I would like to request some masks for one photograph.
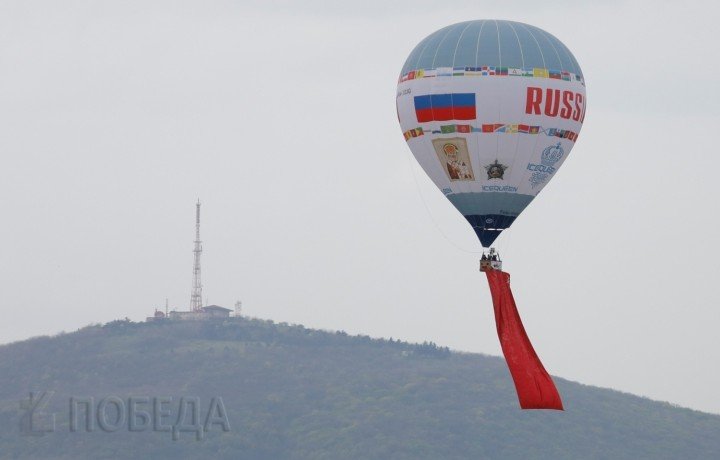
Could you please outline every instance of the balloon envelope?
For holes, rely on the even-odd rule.
[[[530,25],[510,21],[476,20],[452,25],[439,30],[422,40],[410,54],[401,71],[396,97],[398,117],[405,138],[414,156],[431,179],[474,228],[483,246],[489,247],[503,230],[508,228],[555,174],[569,154],[576,140],[584,119],[586,101],[584,79],[580,67],[568,48],[552,35]]]

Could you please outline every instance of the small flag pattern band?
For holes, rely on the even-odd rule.
[[[442,77],[494,77],[498,76],[547,78],[568,81],[575,81],[581,83],[584,87],[585,83],[582,76],[568,71],[543,68],[520,68],[489,66],[483,66],[481,67],[443,67],[424,69],[418,69],[412,70],[404,74],[399,77],[398,83],[416,79]]]
[[[424,130],[421,126],[404,132],[403,134],[406,141],[429,133],[436,134],[445,134],[462,133],[467,134],[474,133],[487,134],[494,133],[517,134],[525,134],[536,135],[543,134],[550,137],[554,137],[566,139],[575,142],[579,134],[573,131],[554,128],[546,128],[536,125],[514,124],[483,124],[478,126],[474,126],[467,124],[450,124],[446,125],[441,125],[438,129]]]

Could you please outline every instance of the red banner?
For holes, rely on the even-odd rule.
[[[494,307],[497,330],[503,352],[515,385],[521,409],[550,409],[563,410],[561,398],[552,380],[534,350],[521,321],[510,287],[510,275],[500,270],[486,270]]]

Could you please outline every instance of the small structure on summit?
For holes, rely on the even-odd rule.
[[[195,320],[216,319],[229,318],[230,312],[233,310],[215,305],[201,307],[197,310],[189,311],[169,311],[169,320]]]
[[[156,308],[155,309],[153,316],[149,317],[146,318],[146,322],[157,321],[163,321],[167,319],[168,319],[168,299],[166,299],[164,313],[163,311]]]

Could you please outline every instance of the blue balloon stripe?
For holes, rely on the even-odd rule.
[[[522,68],[556,68],[578,75],[582,80],[582,72],[576,60],[565,45],[552,35],[534,26],[512,21],[496,20],[476,20],[450,25],[431,34],[421,41],[410,54],[401,71],[401,75],[405,75],[414,69],[422,68],[455,67],[499,66]]]

